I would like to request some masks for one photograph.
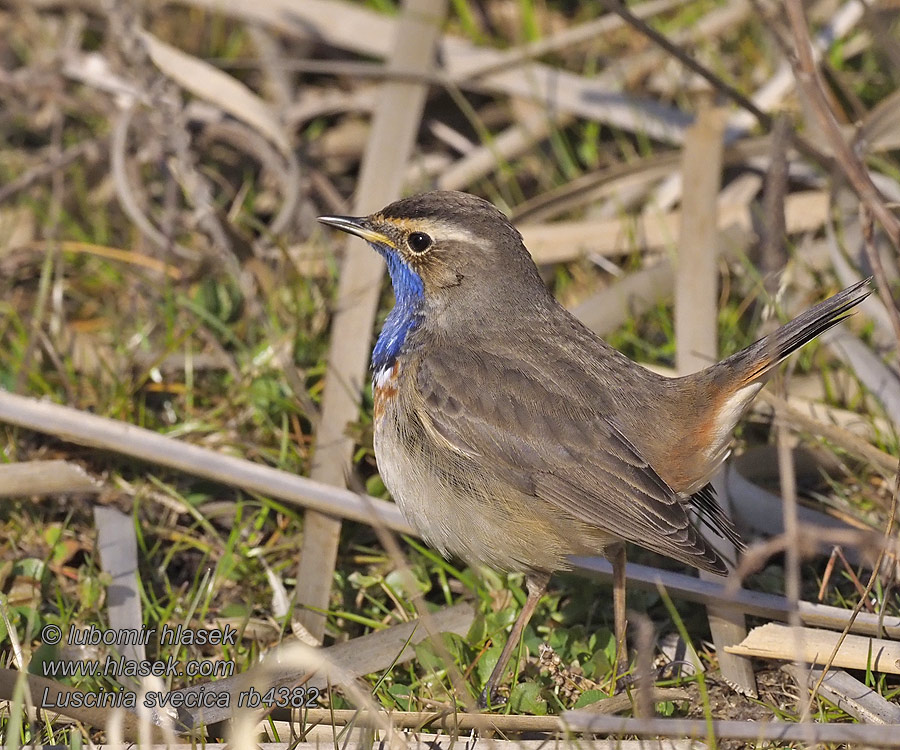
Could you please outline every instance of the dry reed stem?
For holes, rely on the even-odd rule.
[[[811,43],[801,0],[786,0],[786,10],[795,44],[796,56],[791,59],[797,81],[806,94],[821,127],[830,144],[837,162],[856,193],[882,226],[897,252],[900,252],[900,220],[889,210],[865,167],[844,138],[825,94],[824,87],[813,56]]]
[[[831,670],[819,688],[819,695],[840,708],[861,722],[884,724],[900,724],[900,705],[887,701],[874,689],[865,685],[843,670]],[[802,690],[814,690],[822,671],[818,669],[799,669],[792,665],[787,665],[782,669],[791,676]]]
[[[273,497],[338,517],[348,518],[365,523],[380,523],[402,533],[414,533],[395,505],[375,498],[368,498],[365,503],[354,493],[348,490],[323,484],[306,478],[183,442],[137,426],[45,401],[18,395],[0,390],[0,421],[54,436],[70,442],[113,452]]]
[[[133,517],[110,507],[94,506],[94,517],[97,534],[96,544],[102,569],[111,579],[107,589],[107,599],[106,606],[109,630],[130,630],[140,632],[143,625],[142,610],[138,576],[138,548]],[[143,643],[133,644],[130,640],[115,649],[114,655],[119,655],[132,662],[142,662],[146,660],[146,651]],[[118,675],[116,680],[128,689],[134,689],[137,682],[135,678]]]
[[[878,556],[865,590],[864,594],[854,608],[822,671],[808,702],[807,711],[811,709],[815,694],[817,694],[844,640],[848,635],[865,602],[868,598],[881,571],[881,567],[887,551],[883,545],[879,551]],[[900,463],[898,463],[887,526],[885,530],[885,541],[890,540],[895,520],[900,489]],[[896,553],[893,554],[896,560]]]
[[[760,394],[759,398],[770,405],[780,413],[786,424],[797,430],[802,430],[827,440],[868,462],[872,467],[884,474],[893,474],[895,469],[894,458],[845,429],[812,418],[793,406],[786,400],[764,389]]]
[[[779,721],[767,722],[757,722],[730,720],[653,719],[628,719],[611,716],[593,716],[582,710],[565,712],[561,718],[570,728],[606,734],[635,735],[642,737],[680,737],[703,738],[719,740],[729,739],[757,742],[769,741],[780,742],[856,743],[876,747],[895,748],[900,727],[893,725],[837,724],[793,724]]]
[[[683,196],[675,281],[675,325],[677,368],[680,376],[701,370],[718,360],[717,327],[718,280],[717,249],[719,217],[718,212],[723,160],[725,111],[702,105],[696,123],[688,130],[683,153],[682,174],[683,182],[693,187]],[[708,607],[708,619],[723,678],[741,693],[754,697],[758,694],[751,661],[728,653],[725,647],[740,642],[746,635],[745,619],[741,613],[714,605]],[[725,559],[734,559],[736,551],[731,542],[711,536],[709,542]],[[715,574],[701,572],[700,577],[705,580],[716,579]],[[723,511],[730,516],[727,503],[723,503]]]
[[[785,549],[785,594],[792,607],[789,619],[794,645],[795,658],[799,660],[802,644],[800,615],[795,609],[801,597],[801,582],[800,565],[802,552],[799,545],[799,537],[800,521],[798,515],[798,505],[795,467],[786,425],[780,420],[776,421],[776,440],[779,481],[781,492],[784,535],[788,542]],[[785,379],[776,374],[776,389],[782,394],[786,388]],[[809,720],[808,706],[802,706],[800,719],[802,723]]]
[[[900,645],[896,641],[834,632],[820,629],[797,627],[771,622],[754,628],[740,644],[728,647],[730,652],[757,658],[791,661],[800,669],[806,664],[826,664],[822,674],[815,686],[817,690],[828,670],[833,666],[862,671],[869,669],[873,672],[900,675]],[[800,708],[801,717],[805,711],[807,721],[810,715],[811,704]]]
[[[652,590],[662,585],[673,597],[704,604],[715,602],[734,607],[747,614],[769,619],[786,620],[793,607],[785,597],[735,587],[731,582],[724,584],[703,581],[693,576],[630,563],[626,567],[629,585]],[[843,629],[849,618],[850,612],[842,608],[805,601],[796,603],[804,625],[833,629]],[[900,617],[885,618],[864,613],[854,620],[852,631],[868,635],[877,635],[884,633],[893,638],[900,638]],[[572,557],[571,560],[575,569],[583,573],[607,580],[611,579],[612,571],[609,562],[603,558]],[[855,542],[871,546],[874,540],[871,534],[855,537]],[[848,544],[851,534],[844,534],[841,541]]]
[[[0,498],[27,495],[40,495],[58,493],[83,493],[96,494],[102,491],[102,485],[91,476],[79,465],[60,460],[18,462],[0,465]]]
[[[346,434],[346,426],[358,417],[362,385],[369,361],[371,333],[375,320],[384,268],[382,259],[357,238],[347,238],[338,289],[337,309],[332,322],[321,415],[316,435],[316,454],[310,477],[329,485],[343,486],[353,452],[353,442]],[[373,212],[401,194],[406,164],[413,150],[428,87],[414,83],[388,82],[381,86],[356,189],[354,212],[358,214]],[[295,597],[298,602],[311,607],[300,617],[306,629],[321,641],[325,631],[325,616],[320,610],[327,610],[340,533],[340,521],[317,512],[307,512],[304,521],[304,541],[299,565]],[[395,33],[390,65],[397,68],[428,69],[433,64],[441,25],[446,14],[446,0],[406,0]],[[372,30],[366,29],[364,36],[372,38]],[[305,2],[295,12],[307,7]]]
[[[465,732],[473,730],[494,730],[506,733],[522,733],[537,732],[552,733],[565,732],[566,728],[558,716],[537,716],[508,714],[460,713],[448,708],[442,711],[429,711],[409,712],[395,711],[378,713],[388,717],[396,728],[419,730],[438,724],[443,731]],[[307,723],[324,724],[339,726],[350,724],[361,727],[373,725],[373,718],[368,711],[320,708],[306,710],[304,717]],[[629,695],[619,694],[591,704],[589,713],[610,714],[631,709],[634,705]],[[648,696],[653,702],[688,700],[689,693],[682,688],[657,688],[651,686]]]

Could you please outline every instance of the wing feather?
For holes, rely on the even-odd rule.
[[[421,414],[442,437],[462,452],[489,466],[519,489],[528,488],[530,493],[575,518],[647,549],[707,570],[725,573],[725,565],[719,555],[708,545],[692,521],[687,502],[660,477],[610,416],[579,396],[579,389],[566,382],[569,372],[550,369],[552,377],[545,377],[501,356],[445,349],[421,359],[417,377]]]

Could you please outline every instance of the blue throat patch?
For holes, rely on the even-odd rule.
[[[373,372],[377,374],[383,370],[391,368],[402,351],[407,335],[419,325],[422,304],[424,297],[424,287],[420,276],[405,263],[395,251],[376,245],[372,245],[386,260],[396,300],[395,305],[388,315],[373,350],[372,359]]]

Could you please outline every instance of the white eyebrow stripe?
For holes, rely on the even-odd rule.
[[[437,242],[446,241],[454,241],[477,244],[483,242],[484,238],[467,229],[456,224],[439,220],[419,218],[413,219],[406,219],[386,218],[386,223],[392,224],[403,232],[413,232],[417,231],[426,233],[433,237]]]
[[[434,222],[434,238],[439,241],[455,241],[467,243],[477,243],[481,242],[483,238],[467,229],[460,226],[442,222]]]

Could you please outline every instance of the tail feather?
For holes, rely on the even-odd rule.
[[[871,279],[865,279],[811,308],[773,333],[711,367],[687,377],[696,379],[692,389],[698,395],[690,411],[695,419],[684,419],[684,410],[677,412],[683,422],[684,436],[672,444],[670,460],[674,457],[679,470],[676,475],[678,489],[691,493],[690,501],[697,512],[697,523],[708,528],[741,548],[739,535],[718,504],[708,482],[727,454],[733,428],[747,407],[762,387],[762,379],[790,354],[847,317],[848,313],[872,292]]]
[[[759,379],[799,348],[845,319],[848,315],[850,310],[862,302],[872,291],[872,278],[870,277],[847,288],[814,306],[780,328],[732,357],[736,361],[728,364],[740,365],[745,371],[738,387],[742,387]]]
[[[691,496],[690,503],[697,512],[697,521],[720,537],[726,539],[732,543],[738,551],[743,551],[746,547],[731,519],[726,513],[716,498],[716,493],[712,484],[707,484]]]

